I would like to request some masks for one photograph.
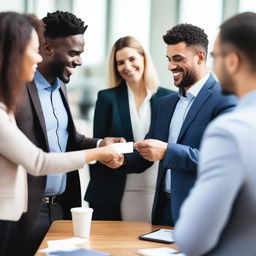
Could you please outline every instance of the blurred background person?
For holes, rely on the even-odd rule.
[[[148,54],[144,49],[140,42],[134,37],[130,36],[119,38],[115,43],[110,54],[109,67],[109,85],[110,89],[106,89],[99,92],[94,115],[94,137],[103,137],[108,136],[123,137],[127,141],[136,141],[143,140],[149,129],[151,119],[156,105],[159,98],[168,94],[172,93],[172,91],[158,86],[158,76]],[[118,220],[141,221],[150,221],[157,171],[157,162],[143,174],[137,174],[121,175],[98,162],[90,167],[90,181],[86,192],[85,199],[94,210],[93,218],[97,220]]]
[[[0,216],[0,255],[5,255],[8,244],[10,239],[15,239],[15,235],[12,232],[16,222],[27,209],[27,179],[26,172],[35,175],[39,175],[51,173],[60,173],[82,167],[85,163],[93,160],[108,161],[117,156],[116,152],[110,148],[111,146],[81,151],[57,154],[57,153],[47,154],[30,142],[22,132],[16,126],[13,114],[18,106],[17,102],[22,96],[23,91],[25,87],[24,82],[32,80],[37,64],[43,59],[39,53],[39,42],[37,34],[31,24],[25,17],[20,14],[12,12],[0,13],[0,57],[0,132]]]

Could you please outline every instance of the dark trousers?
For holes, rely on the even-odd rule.
[[[62,220],[63,218],[63,213],[62,208],[60,204],[56,203],[57,204],[42,204],[40,213],[34,226],[32,230],[29,234],[17,234],[17,237],[16,242],[14,242],[9,250],[8,256],[16,256],[20,255],[25,256],[33,256],[36,252],[48,230],[51,224],[54,220]]]
[[[160,200],[161,200],[161,203],[158,205],[161,205],[161,208],[158,209],[158,218],[157,223],[155,223],[153,224],[159,225],[174,226],[174,222],[172,217],[171,208],[171,197],[166,195],[164,192],[163,195]]]
[[[120,206],[101,206],[89,203],[89,207],[94,209],[93,213],[92,218],[94,220],[103,220],[116,221],[120,221],[121,219],[121,213]]]
[[[15,228],[16,222],[8,221],[6,221],[0,220],[0,256],[6,256],[7,254],[7,249],[9,245],[9,244],[15,237]]]

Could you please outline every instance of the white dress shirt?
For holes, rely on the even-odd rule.
[[[155,162],[154,165],[149,168],[144,172],[140,174],[128,174],[126,180],[125,191],[122,199],[121,206],[122,219],[130,221],[151,221],[151,212],[152,208],[156,182],[157,176],[158,162]],[[134,139],[134,141],[138,141],[143,140],[149,129],[150,124],[151,120],[151,107],[150,100],[152,96],[151,91],[147,90],[147,95],[137,112],[134,96],[132,91],[127,84],[128,92],[129,107],[130,113],[131,123]]]

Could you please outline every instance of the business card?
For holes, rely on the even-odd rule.
[[[120,154],[131,153],[133,152],[133,142],[127,142],[125,143],[114,143],[113,145]]]

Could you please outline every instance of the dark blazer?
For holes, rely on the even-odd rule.
[[[46,127],[43,113],[36,86],[33,81],[32,83],[27,83],[24,96],[15,116],[17,124],[21,130],[35,145],[43,149],[44,151],[49,152],[49,147],[47,137]],[[46,176],[36,177],[28,175],[28,211],[22,217],[19,222],[19,229],[23,232],[27,232],[34,224],[40,210],[46,184]],[[93,139],[87,138],[77,132],[72,118],[68,102],[65,85],[63,83],[60,89],[61,96],[68,115],[68,136],[67,151],[69,151],[96,147],[97,139]],[[81,195],[78,171],[75,171],[67,174],[67,184],[65,192],[61,195],[60,200],[64,213],[64,219],[70,219],[70,208],[81,205]]]
[[[220,84],[211,75],[204,85],[195,99],[185,119],[176,143],[169,143],[164,158],[160,161],[159,166],[157,182],[152,212],[152,223],[157,225],[160,221],[159,212],[161,208],[161,200],[164,196],[163,191],[163,183],[167,169],[172,169],[171,188],[171,209],[174,222],[177,220],[181,205],[193,186],[196,179],[197,172],[198,156],[202,136],[206,128],[210,121],[220,114],[231,111],[238,101],[235,96],[222,96]],[[151,123],[150,130],[146,137],[168,142],[170,123],[179,98],[177,93],[164,97],[159,101],[154,118]],[[120,172],[130,173],[134,172],[141,173],[153,163],[143,159],[138,153],[126,154],[127,164],[120,168]]]
[[[127,86],[125,82],[123,82],[117,87],[100,91],[99,91],[95,109],[94,122],[94,136],[99,138],[108,136],[113,137],[124,137],[128,141],[133,141],[134,139],[132,129],[130,116]],[[124,190],[126,180],[126,176],[118,174],[110,168],[97,162],[96,164],[90,166],[90,181],[85,196],[85,200],[96,205],[103,206],[116,206],[120,205]],[[152,114],[156,107],[156,104],[160,97],[161,97],[174,92],[173,91],[160,87],[154,95],[152,96],[150,101],[151,105],[151,117],[152,119]]]

